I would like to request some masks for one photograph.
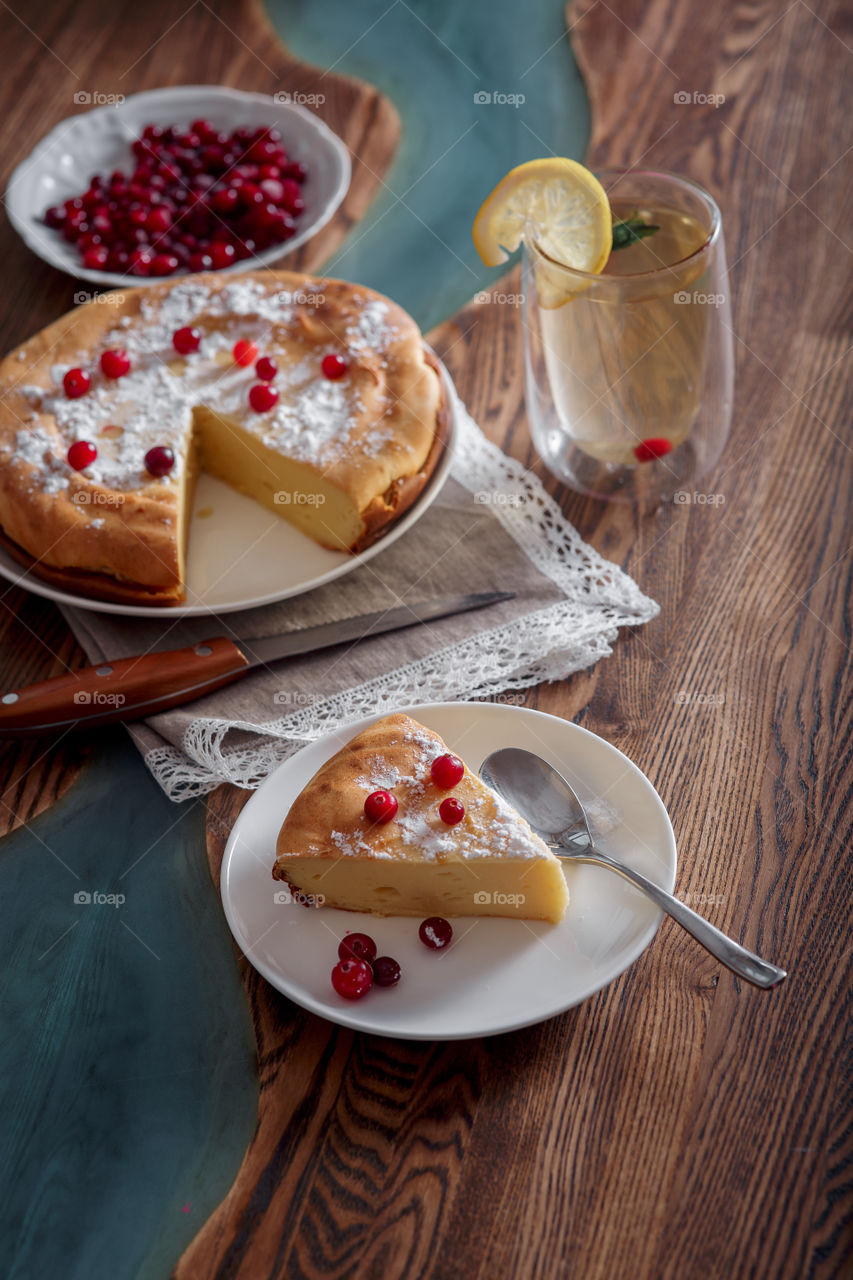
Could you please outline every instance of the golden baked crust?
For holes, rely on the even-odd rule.
[[[441,739],[406,715],[392,714],[379,720],[356,736],[322,766],[293,802],[280,830],[276,847],[277,859],[272,873],[274,878],[287,880],[293,870],[295,858],[335,852],[330,833],[337,832],[366,858],[405,857],[409,849],[401,841],[397,822],[371,827],[364,815],[364,803],[368,791],[363,782],[364,778],[376,783],[375,790],[395,776],[414,777],[420,752],[419,740],[432,746],[435,756],[446,749]],[[365,836],[369,836],[369,842],[360,847]],[[438,791],[430,782],[429,787],[438,795]]]
[[[291,273],[264,271],[237,276],[204,275],[101,297],[60,318],[0,362],[0,529],[16,557],[44,579],[95,598],[168,605],[183,600],[184,511],[192,496],[192,454],[201,416],[208,414],[284,459],[295,459],[319,485],[331,486],[359,513],[361,524],[347,548],[356,552],[375,540],[417,497],[437,466],[448,421],[440,380],[414,322],[394,303],[363,287]],[[246,411],[246,393],[254,375],[235,366],[227,353],[241,336],[250,336],[280,364],[281,403],[269,418]],[[171,445],[180,457],[173,474],[158,482],[144,470],[143,453],[155,443]],[[114,346],[127,347],[134,365],[130,377],[111,383],[97,371],[101,351]],[[201,329],[206,362],[179,358],[171,347],[171,332],[188,323]],[[100,452],[95,466],[82,473],[72,471],[65,462],[68,445],[76,438],[92,439]],[[67,401],[60,382],[65,369],[80,365],[92,373],[92,393],[78,401]],[[332,384],[315,373],[325,352],[344,348],[351,367],[345,380]]]

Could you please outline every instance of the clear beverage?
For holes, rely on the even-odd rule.
[[[527,399],[534,444],[550,468],[575,488],[603,496],[632,499],[669,497],[717,459],[727,436],[731,413],[733,360],[722,231],[716,206],[695,184],[665,174],[600,175],[610,198],[614,221],[636,220],[658,230],[613,251],[601,276],[575,272],[547,258],[532,245],[525,253]]]

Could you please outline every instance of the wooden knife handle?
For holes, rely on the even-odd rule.
[[[241,677],[249,670],[248,660],[235,643],[223,637],[200,642],[187,648],[138,656],[88,667],[0,695],[0,737],[30,735],[53,730],[101,725],[113,721],[128,721],[149,716],[199,697]]]

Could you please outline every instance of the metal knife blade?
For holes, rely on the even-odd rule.
[[[285,658],[303,655],[321,649],[479,609],[514,598],[514,592],[488,592],[444,597],[431,601],[399,606],[275,636],[236,642],[248,660],[250,667],[268,664]]]

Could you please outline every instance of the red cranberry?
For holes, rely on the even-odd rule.
[[[268,357],[262,357],[257,362],[255,366],[255,371],[259,379],[265,382],[270,382],[275,379],[278,369],[275,361]]]
[[[339,995],[350,1000],[358,1000],[368,993],[373,984],[373,973],[370,965],[360,959],[343,959],[333,969],[331,975],[332,986]]]
[[[45,211],[44,220],[47,226],[57,230],[62,227],[65,221],[66,211],[63,206],[52,206]]]
[[[163,205],[157,205],[148,213],[144,224],[147,230],[153,234],[158,234],[167,232],[170,228],[172,224],[172,217],[167,208]]]
[[[325,377],[330,380],[337,380],[343,377],[347,373],[349,366],[347,362],[338,354],[331,353],[324,356],[321,365],[322,372]]]
[[[240,189],[240,199],[243,204],[250,207],[256,204],[263,204],[266,198],[259,185],[246,180]]]
[[[419,938],[428,948],[436,950],[444,949],[451,942],[453,931],[451,925],[447,920],[441,917],[432,917],[423,921],[419,927]]]
[[[465,809],[461,802],[454,797],[448,797],[439,805],[439,814],[442,820],[446,825],[453,826],[461,822],[465,815]]]
[[[338,955],[340,959],[356,959],[371,963],[375,958],[377,951],[376,943],[370,936],[363,933],[354,933],[346,936],[339,944]]]
[[[173,347],[180,354],[185,355],[198,351],[201,339],[201,335],[198,329],[188,326],[175,331],[172,338]]]
[[[209,120],[201,118],[191,122],[190,128],[192,132],[198,136],[201,142],[208,143],[217,137],[217,132],[215,128]]]
[[[101,368],[105,376],[112,379],[117,379],[127,374],[131,367],[131,361],[124,349],[108,349],[102,353],[100,361]]]
[[[210,206],[218,214],[225,216],[235,213],[240,202],[240,195],[238,190],[233,187],[228,187],[215,192],[210,199]]]
[[[148,473],[157,478],[167,475],[173,468],[175,463],[175,456],[173,450],[166,446],[154,446],[145,453],[145,465]]]
[[[207,171],[219,171],[224,167],[223,162],[224,148],[216,142],[203,148],[200,154],[200,157]]]
[[[282,180],[282,199],[286,208],[290,210],[294,201],[302,200],[302,193],[300,185],[296,181],[288,177]]]
[[[651,438],[643,441],[634,448],[633,452],[639,462],[646,462],[661,458],[670,452],[672,448],[671,442],[665,438]]]
[[[267,199],[279,204],[284,198],[285,192],[285,188],[282,182],[274,178],[263,178],[259,185],[260,189]]]
[[[394,959],[388,956],[382,956],[374,960],[372,965],[374,981],[377,986],[384,987],[396,986],[401,976],[401,969],[399,963]]]
[[[439,756],[431,763],[431,777],[436,786],[448,790],[457,785],[464,775],[464,766],[460,758],[448,753]]]
[[[150,250],[141,248],[134,248],[130,254],[129,259],[129,268],[132,274],[139,276],[147,276],[150,274],[152,261],[154,256]]]
[[[384,824],[392,820],[397,813],[398,805],[396,797],[390,792],[386,790],[378,790],[367,796],[364,805],[364,811],[367,818],[373,824]]]
[[[67,459],[69,466],[78,471],[83,471],[95,461],[98,455],[96,446],[87,440],[81,440],[73,443],[69,448],[67,454]]]
[[[154,256],[151,266],[151,273],[156,276],[161,277],[173,274],[178,268],[180,264],[177,255],[170,253],[159,253]]]
[[[267,383],[259,382],[250,387],[249,399],[252,409],[259,413],[264,413],[270,411],[278,401],[278,392]]]
[[[191,272],[202,272],[211,270],[213,266],[213,261],[211,255],[205,252],[197,252],[191,254],[188,264]]]
[[[103,240],[102,236],[96,233],[87,233],[79,238],[77,243],[78,247],[78,252],[82,254],[84,258],[87,252],[94,248],[102,246]]]
[[[272,140],[259,140],[251,144],[246,153],[246,158],[251,161],[258,164],[265,163],[275,163],[275,159],[279,149]]]
[[[232,265],[236,259],[236,252],[233,245],[218,241],[210,245],[210,255],[214,269],[220,270]]]
[[[79,368],[72,368],[67,371],[63,378],[63,386],[67,397],[73,399],[80,398],[88,392],[91,386],[89,375],[83,370]]]
[[[240,339],[235,344],[232,350],[232,354],[235,362],[242,367],[249,367],[255,362],[258,356],[258,350],[255,343],[247,339]]]

